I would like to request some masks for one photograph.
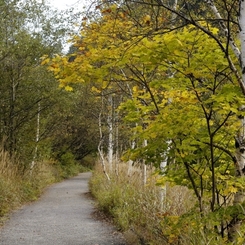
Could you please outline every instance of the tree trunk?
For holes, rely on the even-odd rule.
[[[143,162],[143,184],[146,185],[147,181],[147,166],[145,162],[145,159]],[[146,147],[148,144],[147,140],[144,140],[143,146]]]
[[[33,157],[33,160],[32,160],[30,168],[31,170],[32,171],[35,166],[36,162],[37,155],[38,149],[38,143],[40,139],[40,117],[41,105],[39,100],[38,105],[37,121],[36,135],[35,146]]]
[[[101,166],[102,164],[103,171],[107,179],[110,181],[110,178],[108,174],[106,169],[104,156],[103,151],[103,136],[102,129],[101,116],[101,112],[99,115],[99,124],[100,140],[98,146],[98,150],[100,158]]]
[[[242,118],[239,132],[236,138],[236,149],[237,147],[236,156],[237,161],[236,166],[236,172],[237,178],[244,178],[245,166],[245,119],[243,118]],[[242,82],[244,87],[245,85],[245,2],[244,0],[240,0],[239,3],[239,14],[238,18],[240,30],[241,52],[239,59],[240,59],[242,75]],[[228,235],[230,241],[235,241],[236,238],[239,233],[240,229],[240,227],[243,221],[239,215],[240,214],[236,214],[233,218],[229,225]],[[245,193],[242,191],[240,191],[235,194],[233,204],[234,206],[241,207],[245,200]]]
[[[229,30],[224,22],[224,20],[219,12],[217,8],[212,0],[206,0],[207,3],[210,7],[215,16],[219,22],[221,29],[223,32],[226,38],[228,39],[229,45],[234,53],[239,60],[241,52],[237,46],[231,35]]]
[[[240,0],[239,15],[239,22],[240,32],[241,50],[241,57],[240,57],[242,73],[242,79],[244,86],[245,84],[245,2],[244,0]]]
[[[128,177],[131,177],[133,168],[133,165],[134,161],[130,159],[128,162]],[[131,148],[132,150],[135,149],[136,143],[134,139],[131,144]]]
[[[167,189],[166,185],[164,185],[160,187],[160,206],[161,210],[164,210],[166,206],[166,197]],[[168,153],[170,149],[170,147],[171,141],[169,141],[171,140],[167,141],[168,146],[166,151],[163,156],[164,159],[163,160],[160,164],[160,170],[163,171],[164,171],[167,165],[168,159]]]
[[[113,104],[112,95],[110,95],[108,99],[109,105],[109,110],[107,120],[109,136],[108,137],[108,160],[109,170],[110,174],[112,172],[113,160]]]
[[[119,122],[119,118],[118,113],[114,113],[116,114],[115,119],[115,149],[116,147],[115,152],[115,172],[118,177],[119,174],[119,125],[118,127]],[[114,109],[115,111],[115,108]]]

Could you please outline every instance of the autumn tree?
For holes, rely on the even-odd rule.
[[[198,216],[195,208],[179,218],[170,235],[177,239],[184,235],[180,227],[187,227],[188,222],[195,217],[198,222],[197,230],[205,233],[207,242],[213,236],[217,236],[218,242],[225,242],[228,236],[230,241],[243,242],[243,238],[236,235],[243,230],[243,194],[244,188],[243,167],[243,119],[244,115],[243,54],[242,32],[243,28],[243,1],[219,1],[215,4],[211,1],[132,1],[103,3],[97,2],[96,8],[99,14],[91,21],[85,17],[80,37],[75,37],[74,41],[78,49],[73,55],[74,61],[69,63],[69,57],[58,56],[52,60],[43,61],[50,64],[50,68],[60,80],[60,84],[69,90],[72,83],[91,83],[99,92],[109,91],[117,85],[123,93],[123,104],[119,107],[133,133],[136,146],[127,153],[124,158],[136,160],[140,158],[149,163],[154,163],[163,175],[162,183],[171,182],[176,185],[183,185],[193,190],[198,206]],[[160,166],[161,162],[167,159],[169,163],[163,170]],[[241,30],[240,45],[235,33]],[[235,20],[239,16],[239,23]]]
[[[188,26],[192,25],[194,29],[198,30],[209,36],[209,38],[216,42],[220,50],[226,58],[227,67],[228,73],[218,70],[213,74],[215,81],[230,81],[232,84],[229,91],[235,90],[230,95],[226,94],[226,101],[229,97],[234,100],[239,95],[238,103],[234,109],[229,108],[230,112],[227,114],[227,118],[219,126],[215,131],[210,130],[211,126],[209,121],[217,117],[217,108],[212,108],[209,112],[203,108],[208,126],[209,136],[209,147],[210,158],[213,165],[212,182],[212,193],[211,209],[214,211],[215,204],[219,203],[217,193],[217,177],[215,173],[215,160],[217,156],[217,149],[221,150],[228,155],[231,162],[233,162],[235,182],[239,183],[243,182],[242,178],[243,174],[242,170],[244,166],[243,159],[243,115],[239,115],[243,104],[243,99],[241,94],[244,94],[243,67],[242,54],[243,56],[243,44],[242,39],[243,31],[243,1],[220,1],[214,4],[213,1],[196,2],[176,1],[174,5],[158,1],[154,2],[142,1],[131,1],[146,7],[149,10],[148,6],[157,6],[166,10],[169,14],[176,18],[174,25],[168,25],[166,29],[162,27],[161,32],[174,32],[175,29],[184,26]],[[232,125],[237,125],[235,131],[228,130],[236,139],[234,144],[237,150],[235,155],[233,148],[222,147],[214,142],[218,130],[223,128],[233,113],[236,114],[237,122]],[[178,70],[181,66],[178,61],[169,64],[169,71],[177,64],[178,65],[173,77],[176,81],[181,71],[193,84],[196,82],[203,86],[208,86],[206,81],[207,77],[198,73],[190,71],[185,72]],[[227,226],[229,239],[234,240],[235,233],[237,232],[242,219],[241,214],[241,210],[232,214]],[[242,185],[234,191],[234,209],[243,203],[243,190]],[[214,89],[206,87],[206,90],[209,89],[213,91],[213,96],[208,90],[204,94],[212,101],[217,92],[216,89],[220,92],[225,93],[223,89],[229,85],[223,85]],[[186,55],[187,62],[191,64],[191,60],[193,53],[189,51]],[[237,44],[239,40],[235,40],[238,29],[241,35],[239,37],[241,45]],[[152,36],[157,35],[160,31],[156,29],[152,29]],[[190,177],[190,171],[187,169],[188,176],[193,186],[194,182]],[[204,70],[208,63],[203,63],[200,67]],[[203,100],[197,92],[197,99],[203,103]],[[149,32],[146,33],[142,32],[142,35],[149,37]],[[199,12],[193,5],[199,4]],[[207,56],[212,53],[207,51],[203,54]],[[216,51],[213,55],[217,59],[218,55]],[[219,29],[211,29],[212,26]],[[206,74],[212,74],[211,70]],[[177,52],[173,50],[174,55]],[[240,117],[241,123],[238,122]],[[236,88],[240,87],[240,91]],[[197,157],[197,153],[193,156]],[[183,130],[184,135],[186,130]],[[198,198],[198,193],[196,192]]]

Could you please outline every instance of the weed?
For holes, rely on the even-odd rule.
[[[195,203],[192,192],[185,187],[177,186],[167,186],[166,200],[164,200],[164,206],[161,202],[161,188],[156,185],[157,180],[157,176],[152,174],[153,170],[148,176],[148,182],[144,186],[142,180],[143,176],[138,168],[129,175],[128,172],[128,166],[121,162],[119,168],[119,173],[114,172],[110,173],[110,181],[106,178],[100,165],[96,165],[90,183],[90,189],[92,194],[97,199],[99,208],[111,216],[120,230],[124,232],[126,238],[130,244],[149,244],[147,245],[170,244],[186,245],[193,244],[207,244],[213,240],[213,234],[205,235],[200,217],[195,212]],[[223,244],[217,238],[214,244]]]

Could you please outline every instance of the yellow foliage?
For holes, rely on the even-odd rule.
[[[233,186],[230,186],[226,188],[225,189],[223,192],[224,196],[225,195],[233,194],[238,192],[238,188],[237,188]]]
[[[91,88],[91,91],[97,93],[101,93],[101,90],[100,90],[94,86]]]
[[[144,20],[143,18],[145,24],[150,24],[151,20],[151,16],[149,15],[144,16]]]
[[[138,92],[139,90],[138,86],[133,86],[133,89],[132,89],[134,93]]]
[[[45,65],[50,63],[50,58],[48,56],[44,56],[40,59],[42,60],[41,65]]]
[[[65,86],[65,90],[68,91],[73,91],[73,88],[70,86]]]

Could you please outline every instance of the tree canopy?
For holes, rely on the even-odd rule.
[[[146,163],[155,165],[162,177],[158,184],[171,183],[175,185],[182,185],[192,189],[197,201],[197,206],[187,214],[179,218],[173,231],[175,238],[185,226],[198,210],[200,222],[205,233],[214,236],[219,236],[218,245],[228,241],[243,244],[244,238],[238,234],[244,229],[243,218],[244,194],[244,94],[244,46],[243,31],[245,27],[244,18],[244,1],[184,1],[152,1],[127,1],[97,2],[95,8],[96,15],[85,17],[80,35],[73,37],[74,53],[67,55],[44,59],[42,64],[48,64],[50,69],[59,80],[61,86],[70,92],[78,83],[91,85],[91,90],[104,98],[109,95],[120,98],[116,108],[132,136],[129,140],[136,142],[136,147],[132,148],[129,144],[124,145],[124,160],[142,160]],[[167,166],[163,169],[160,164],[167,160]],[[123,128],[120,133],[125,136]],[[235,35],[240,30],[240,36]]]

